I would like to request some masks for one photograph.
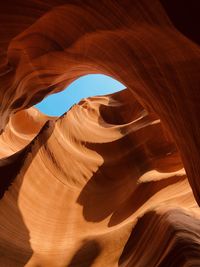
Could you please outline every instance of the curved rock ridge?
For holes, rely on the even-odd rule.
[[[12,115],[4,131],[0,136],[0,148],[1,146],[0,154],[0,158],[2,158],[10,156],[14,154],[22,149],[32,141],[37,135],[46,122],[51,119],[52,120],[57,118],[55,117],[50,117],[45,115],[40,112],[35,108],[34,109],[33,107],[28,109],[22,110]]]
[[[189,19],[181,18],[181,8],[187,7],[182,0],[178,7],[178,1],[152,0],[47,0],[9,0],[0,2],[0,187],[0,266],[85,267],[175,267],[200,266],[200,235],[199,228],[200,178],[200,124],[199,120],[200,102],[199,86],[200,54],[197,27],[193,24],[190,32]],[[99,73],[112,76],[126,86],[127,90],[111,95],[84,99],[59,118],[46,116],[32,106],[48,95],[62,90],[81,75]],[[197,4],[193,1],[193,9],[187,8],[193,22]]]
[[[155,115],[148,112],[137,102],[127,89],[113,95],[84,99],[61,117],[56,120],[49,120],[30,144],[12,156],[2,159],[0,171],[5,173],[4,180],[12,179],[4,190],[0,204],[0,240],[2,255],[0,259],[1,266],[66,266],[157,266],[157,262],[166,267],[174,248],[170,243],[179,227],[178,220],[184,224],[179,233],[186,232],[188,237],[184,242],[194,242],[194,253],[198,252],[198,246],[193,239],[195,228],[188,223],[188,229],[181,218],[185,216],[197,227],[200,222],[194,215],[197,209],[197,205],[187,180],[180,156],[173,141],[159,120]],[[156,228],[158,242],[153,251],[149,253],[149,241],[145,241],[151,233],[147,227]],[[181,247],[183,243],[173,241],[180,253],[184,253]],[[140,240],[143,240],[143,252],[137,252]],[[163,242],[163,247],[158,255],[157,249]],[[145,253],[145,255],[139,262],[140,253]],[[171,233],[169,241],[163,241]],[[12,173],[9,172],[11,166],[18,166],[12,169]],[[195,261],[195,255],[191,249]],[[130,233],[135,230],[135,234]]]

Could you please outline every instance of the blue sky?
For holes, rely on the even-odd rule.
[[[125,86],[116,80],[108,76],[99,74],[91,74],[89,75],[83,76],[76,80],[71,84],[67,88],[61,92],[54,94],[48,96],[35,106],[37,108],[42,112],[50,116],[59,116],[66,112],[71,106],[79,102],[83,98],[91,96],[103,95],[113,93],[125,89]]]

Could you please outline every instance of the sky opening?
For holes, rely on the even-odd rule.
[[[66,89],[61,92],[54,94],[48,96],[35,106],[38,109],[43,113],[49,116],[60,116],[71,108],[75,104],[79,102],[82,99],[87,97],[104,95],[114,93],[125,89],[125,86],[123,84],[109,76],[100,74],[89,74],[91,75],[86,75],[79,78],[69,85]]]

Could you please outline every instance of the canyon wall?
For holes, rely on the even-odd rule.
[[[199,76],[200,66],[200,52],[195,28],[186,31],[184,26],[170,10],[165,1],[149,0],[102,0],[98,1],[86,0],[63,0],[37,1],[8,0],[0,4],[0,146],[0,266],[43,266],[117,267],[155,267],[200,266],[200,214],[198,206],[200,202],[200,163],[200,123],[198,118],[200,110]],[[62,90],[73,81],[84,74],[99,73],[111,76],[125,85],[127,89],[112,95],[84,99],[61,117],[47,117],[32,106],[47,96]]]

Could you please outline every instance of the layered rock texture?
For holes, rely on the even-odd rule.
[[[188,5],[184,13],[176,6],[166,1],[146,0],[42,0],[7,0],[0,3],[0,170],[0,266],[55,267],[188,267],[200,267],[200,163],[200,125],[199,118],[200,106],[199,79],[200,63],[199,36],[195,30],[195,24],[191,30],[188,24],[182,23],[182,15],[189,13],[193,21],[197,20],[195,9]],[[49,117],[41,113],[32,106],[48,95],[62,90],[74,80],[83,75],[92,73],[100,73],[109,75],[123,83],[128,89],[112,95],[84,99],[61,117]]]

